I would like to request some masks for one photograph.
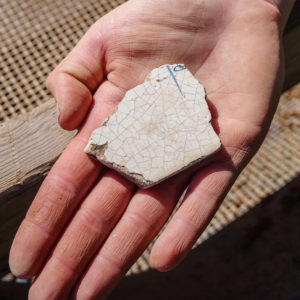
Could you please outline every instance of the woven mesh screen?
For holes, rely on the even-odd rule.
[[[92,0],[55,1],[49,0],[40,1],[36,0],[19,1],[15,0],[0,0],[0,30],[1,34],[0,61],[0,121],[4,120],[28,111],[49,99],[49,95],[44,86],[45,78],[50,72],[73,47],[91,24],[95,22],[98,18],[124,1]],[[277,112],[269,133],[262,147],[238,179],[216,215],[197,243],[197,245],[246,212],[270,194],[278,190],[299,173],[300,169],[300,152],[298,148],[300,144],[300,85],[290,94],[285,94],[282,98]],[[150,246],[128,273],[138,273],[149,268]]]
[[[44,85],[44,81],[49,73],[73,47],[88,28],[92,24],[100,17],[126,0],[120,0],[82,1],[78,0],[68,1],[59,0],[61,1],[45,0],[46,1],[32,0],[23,1],[15,0],[0,0],[0,31],[1,36],[0,59],[0,121],[1,121],[28,111],[49,99],[49,95]]]

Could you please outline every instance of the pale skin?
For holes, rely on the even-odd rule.
[[[234,0],[158,0],[139,0],[129,2],[108,14],[93,25],[72,51],[55,69],[47,79],[47,86],[57,101],[60,113],[59,122],[62,127],[69,130],[80,126],[79,132],[54,165],[39,191],[17,233],[10,254],[11,272],[20,277],[28,278],[38,275],[30,290],[29,299],[65,299],[71,294],[77,299],[101,299],[105,298],[164,225],[183,191],[188,187],[183,203],[153,247],[151,254],[151,266],[157,270],[166,271],[173,268],[185,257],[212,217],[240,172],[255,153],[264,138],[276,107],[280,92],[282,79],[281,52],[281,34],[294,1]],[[184,63],[205,87],[213,119],[212,123],[223,144],[222,150],[213,156],[200,168],[194,168],[146,190],[142,190],[115,172],[106,168],[86,155],[83,151],[92,131],[100,125],[122,99],[126,91],[141,83],[152,69],[167,63]]]

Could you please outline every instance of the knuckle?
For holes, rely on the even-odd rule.
[[[26,216],[26,219],[48,230],[52,228],[55,225],[60,223],[65,215],[65,214],[70,208],[73,199],[75,195],[75,190],[71,183],[67,180],[62,177],[53,174],[52,176],[48,176],[39,191]]]
[[[96,258],[98,262],[99,263],[110,269],[113,273],[117,274],[122,272],[124,268],[124,261],[118,257],[114,257],[108,253],[105,254],[100,251],[100,252],[96,257]]]
[[[112,224],[112,220],[110,219],[106,220],[101,217],[101,215],[97,215],[93,212],[90,210],[86,208],[82,208],[79,210],[79,214],[80,220],[83,226],[89,226],[92,230],[96,232],[100,232],[103,227],[110,225],[111,222]]]
[[[90,289],[86,288],[82,287],[84,288],[80,288],[79,292],[76,294],[76,298],[84,300],[95,300],[97,295],[92,291]]]
[[[142,216],[135,212],[127,212],[126,218],[128,223],[133,226],[133,227],[143,229],[141,228],[153,229],[153,226],[146,217]]]

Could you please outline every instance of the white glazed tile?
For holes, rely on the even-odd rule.
[[[127,92],[117,109],[99,128],[94,131],[84,151],[104,164],[116,170],[141,187],[148,188],[202,160],[220,149],[221,143],[211,124],[211,115],[205,99],[206,94],[203,87],[184,65],[165,65],[152,70],[150,75],[143,84],[139,85]]]

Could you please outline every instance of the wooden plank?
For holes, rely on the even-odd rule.
[[[26,115],[22,115],[20,118],[8,120],[0,125],[0,163],[1,167],[0,182],[0,205],[6,202],[12,197],[23,191],[28,187],[38,182],[49,170],[53,163],[69,142],[76,132],[69,132],[62,130],[57,123],[57,119],[54,100],[50,100]]]
[[[54,100],[50,100],[26,115],[22,115],[20,118],[8,120],[0,125],[0,163],[1,167],[0,182],[0,275],[3,275],[8,269],[8,254],[11,243],[16,231],[37,191],[43,179],[57,158],[75,134],[75,131],[71,132],[65,131],[60,128],[57,122],[56,109]]]

